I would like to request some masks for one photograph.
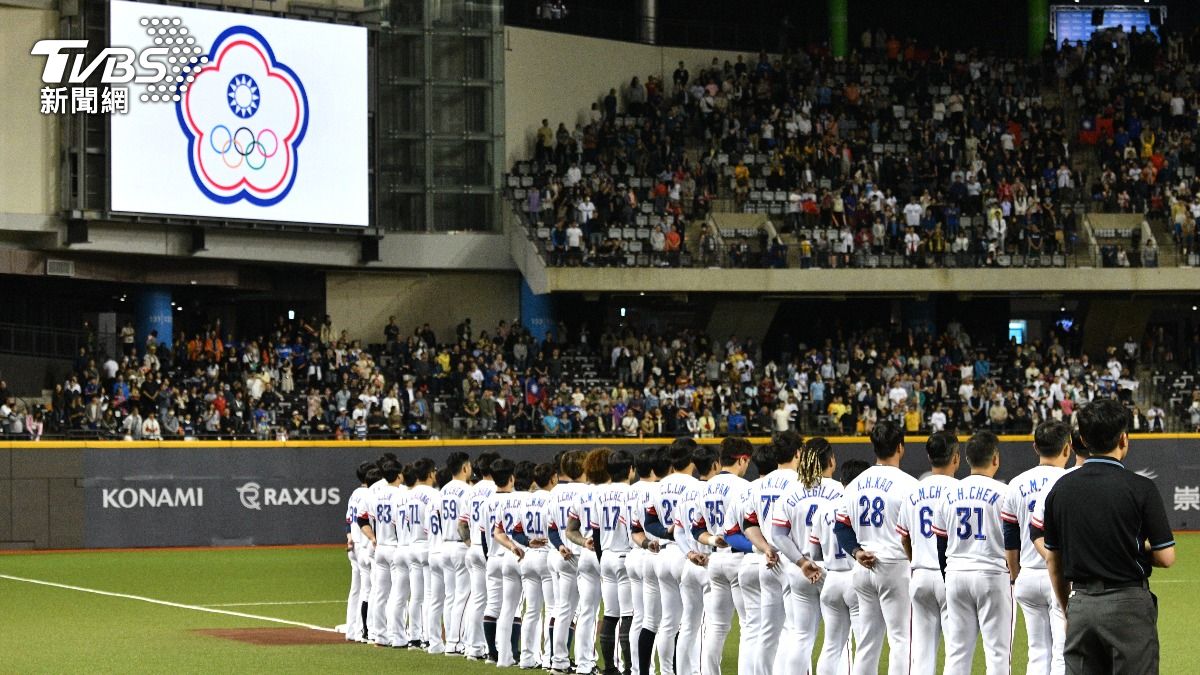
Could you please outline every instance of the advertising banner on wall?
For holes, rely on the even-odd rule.
[[[127,547],[338,543],[344,540],[346,501],[355,487],[354,470],[361,461],[376,459],[382,452],[393,451],[404,461],[428,456],[441,464],[452,451],[463,451],[472,456],[492,449],[513,460],[550,461],[559,451],[600,446],[559,444],[481,445],[459,446],[432,444],[428,447],[374,448],[367,446],[268,448],[89,449],[84,452],[84,539],[87,547]],[[1196,440],[1135,440],[1126,467],[1157,482],[1174,529],[1200,529],[1200,457]],[[1037,463],[1028,442],[1003,442],[1000,479],[1008,480]],[[911,443],[902,467],[917,477],[929,470],[922,444]],[[872,460],[871,447],[864,443],[840,443],[834,446],[839,463],[852,458]],[[646,446],[624,443],[618,447],[635,452]]]
[[[364,28],[118,0],[110,4],[110,43],[139,55],[137,84],[152,79],[152,83],[129,89],[126,112],[111,116],[111,210],[122,212],[356,226],[368,226],[367,34]]]

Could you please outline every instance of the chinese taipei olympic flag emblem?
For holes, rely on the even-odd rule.
[[[268,42],[259,32],[244,26],[233,26],[221,33],[212,46],[210,54],[191,70],[176,106],[177,120],[188,139],[188,160],[192,177],[199,189],[214,202],[229,204],[243,199],[258,206],[270,206],[284,200],[295,181],[299,162],[299,148],[305,136],[309,112],[307,95],[300,79],[292,69],[277,60]]]

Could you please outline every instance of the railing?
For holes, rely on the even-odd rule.
[[[61,329],[10,323],[0,323],[0,353],[62,358],[71,358],[77,355],[80,347],[86,344],[86,334],[82,331]]]

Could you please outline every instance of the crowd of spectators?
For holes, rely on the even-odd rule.
[[[971,264],[986,264],[997,255],[1071,253],[1079,225],[1074,207],[1082,178],[1070,168],[1071,145],[1061,108],[1044,105],[1040,82],[1056,72],[1046,64],[928,48],[880,35],[842,61],[818,50],[798,51],[773,59],[762,53],[754,61],[719,62],[690,70],[682,61],[669,82],[637,77],[592,106],[589,119],[571,129],[544,121],[536,136],[534,158],[514,169],[513,194],[532,225],[565,234],[551,246],[576,249],[575,261],[597,260],[612,227],[658,226],[683,235],[689,221],[702,220],[717,199],[732,199],[736,208],[778,216],[780,233],[805,232],[814,247],[844,254],[863,252],[903,254],[914,264],[939,263],[957,247],[973,252]],[[582,235],[565,241],[574,223]]]
[[[251,339],[234,339],[216,321],[180,335],[173,345],[159,344],[154,333],[141,345],[134,345],[132,325],[122,330],[118,355],[81,349],[73,373],[55,388],[47,405],[27,406],[0,390],[0,419],[8,436],[170,439],[388,438],[469,435],[572,437],[768,434],[790,429],[864,435],[881,419],[901,420],[909,431],[990,429],[1001,433],[1027,433],[1041,420],[1070,418],[1078,403],[1109,395],[1128,403],[1140,429],[1163,430],[1170,420],[1157,403],[1143,412],[1132,405],[1137,382],[1132,372],[1142,346],[1132,340],[1095,361],[1078,351],[1078,335],[1060,334],[1024,345],[1008,342],[981,344],[952,322],[941,334],[883,327],[812,345],[783,336],[780,349],[768,352],[753,341],[731,336],[722,341],[692,330],[662,333],[627,330],[593,336],[584,328],[571,334],[564,325],[539,342],[518,324],[499,323],[492,332],[475,330],[468,318],[442,343],[426,323],[405,335],[392,319],[378,342],[366,348],[335,328],[325,320],[279,320],[271,332]],[[599,366],[601,378],[584,380],[573,365],[583,361]]]

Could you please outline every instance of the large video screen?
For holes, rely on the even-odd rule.
[[[362,28],[123,1],[111,2],[110,45],[129,47],[142,56],[139,74],[148,66],[142,50],[156,49],[150,59],[166,68],[166,76],[156,84],[130,84],[127,113],[114,115],[111,122],[111,211],[122,212],[366,227],[369,223],[367,77],[367,32]]]
[[[1134,28],[1139,32],[1149,31],[1158,36],[1158,26],[1152,25],[1151,12],[1159,11],[1157,7],[1153,8],[1138,6],[1105,8],[1102,25],[1092,25],[1093,10],[1097,7],[1079,6],[1077,7],[1056,7],[1052,9],[1054,20],[1054,30],[1057,44],[1060,48],[1063,40],[1069,40],[1073,45],[1081,41],[1085,43],[1090,41],[1093,33],[1098,30],[1114,28],[1119,25],[1127,32]]]

